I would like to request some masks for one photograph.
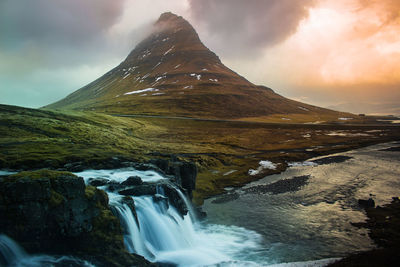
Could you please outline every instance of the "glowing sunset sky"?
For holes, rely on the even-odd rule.
[[[284,96],[322,106],[329,106],[357,113],[385,113],[400,114],[400,0],[256,0],[252,1],[232,0],[112,0],[35,0],[0,0],[0,103],[36,107],[58,100],[95,79],[123,60],[138,42],[148,34],[149,25],[155,21],[162,12],[170,11],[183,16],[195,27],[204,44],[217,54],[226,65],[255,83],[268,86]]]

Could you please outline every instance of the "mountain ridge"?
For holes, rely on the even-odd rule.
[[[233,119],[241,119],[266,117],[276,114],[294,114],[318,116],[324,114],[333,117],[339,116],[337,112],[291,100],[277,94],[270,88],[263,86],[257,86],[224,65],[216,54],[208,49],[201,41],[194,28],[184,18],[168,12],[162,14],[155,24],[153,32],[133,49],[122,63],[96,80],[69,95],[63,99],[45,107],[55,109],[92,110],[109,113],[124,114],[167,115],[206,118]]]

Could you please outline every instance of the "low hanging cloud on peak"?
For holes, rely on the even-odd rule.
[[[228,56],[232,55],[239,56],[256,56],[260,51],[266,47],[273,46],[282,42],[295,33],[300,22],[308,16],[308,9],[314,5],[316,1],[310,0],[297,1],[289,0],[264,0],[254,1],[230,0],[189,0],[191,17],[206,35],[210,45],[217,48],[220,47],[221,52]]]

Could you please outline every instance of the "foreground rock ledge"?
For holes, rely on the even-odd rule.
[[[75,256],[89,261],[99,266],[150,266],[151,264],[141,256],[131,254],[124,249],[123,236],[119,221],[112,213],[108,204],[107,194],[103,191],[91,186],[85,186],[83,179],[68,172],[61,172],[44,170],[29,172],[22,172],[11,176],[0,178],[0,226],[1,232],[11,237],[30,253],[38,253]]]

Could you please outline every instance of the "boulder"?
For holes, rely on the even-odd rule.
[[[128,186],[132,186],[139,185],[143,184],[143,183],[142,179],[138,176],[132,176],[128,177],[125,181],[121,183],[121,185]]]
[[[364,208],[374,208],[375,206],[375,201],[371,198],[370,198],[367,200],[359,199],[358,202],[359,205]]]
[[[89,178],[88,181],[89,185],[96,186],[94,187],[102,186],[106,185],[109,181],[108,179],[102,178]]]

